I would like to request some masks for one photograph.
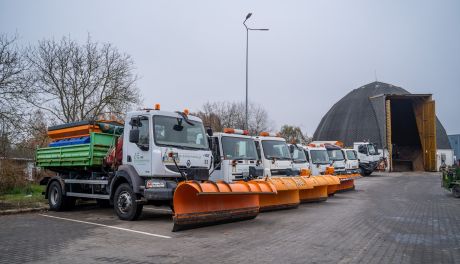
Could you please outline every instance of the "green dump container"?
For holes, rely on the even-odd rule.
[[[109,150],[116,142],[116,136],[110,134],[90,132],[90,143],[84,144],[55,147],[39,148],[36,152],[36,163],[38,167],[46,168],[59,167],[82,167],[101,166],[104,158],[107,154]]]

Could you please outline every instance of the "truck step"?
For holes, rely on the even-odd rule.
[[[84,184],[88,184],[103,185],[108,184],[108,180],[89,180],[71,179],[64,179],[64,182],[67,183],[73,183]]]
[[[77,193],[71,192],[66,192],[66,196],[75,197],[87,198],[100,199],[110,199],[110,197],[109,195],[95,194]]]

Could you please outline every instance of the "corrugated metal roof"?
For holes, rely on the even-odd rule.
[[[380,148],[385,145],[385,95],[391,95],[396,96],[400,95],[415,96],[404,89],[390,84],[379,82],[373,82],[353,90],[332,106],[322,119],[313,136],[313,140],[339,140],[345,143],[346,146],[352,146],[353,142],[357,142],[365,140],[376,143]],[[450,149],[450,144],[445,129],[437,118],[437,145],[438,149]],[[419,94],[422,96],[430,96],[430,94]]]

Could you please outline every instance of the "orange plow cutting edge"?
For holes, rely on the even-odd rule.
[[[300,177],[271,177],[265,180],[255,180],[258,182],[268,182],[274,185],[276,189],[277,193],[276,195],[259,195],[259,199],[260,209],[261,212],[268,211],[284,209],[295,208],[300,204],[299,191],[300,188],[308,188],[307,182],[306,184]]]
[[[357,179],[363,177],[359,174],[352,174],[348,176],[353,179]]]
[[[340,185],[338,185],[337,192],[341,192],[353,190],[355,189],[354,180],[352,177],[344,175],[340,175],[338,176],[340,179]]]
[[[277,188],[268,182],[262,183],[253,181],[247,182],[237,182],[233,183],[205,181],[206,182],[190,181],[180,182],[175,191],[173,199],[174,213],[173,219],[174,223],[173,232],[196,227],[255,218],[259,212],[259,196],[274,196]]]

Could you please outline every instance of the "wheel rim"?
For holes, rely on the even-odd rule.
[[[59,192],[57,187],[55,186],[54,185],[50,192],[50,199],[51,203],[53,206],[56,205],[59,198]]]
[[[118,209],[121,213],[125,214],[129,212],[132,206],[132,197],[130,193],[126,191],[122,191],[118,197],[117,205]]]

